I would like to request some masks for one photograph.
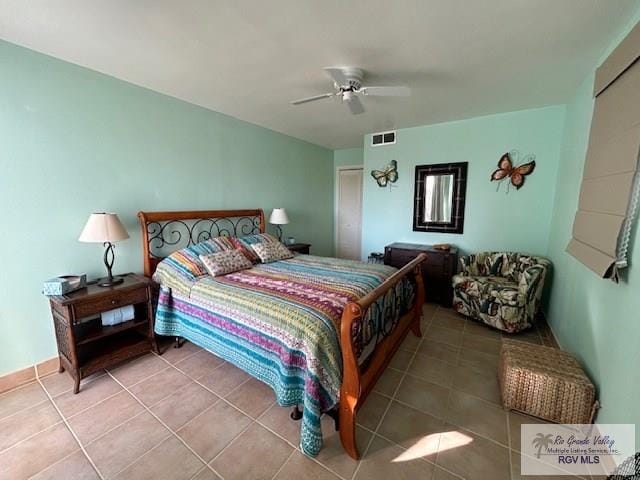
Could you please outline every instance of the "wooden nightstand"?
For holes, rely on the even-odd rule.
[[[301,243],[296,243],[292,244],[287,244],[286,246],[290,251],[303,254],[309,254],[311,244]]]
[[[95,372],[152,350],[158,351],[153,330],[152,281],[143,276],[130,273],[122,276],[125,282],[112,287],[101,287],[91,282],[87,287],[65,295],[49,297],[58,347],[61,373],[66,369],[75,380],[74,393],[78,393],[81,380]],[[112,326],[102,326],[100,313],[127,305],[134,305],[135,319]]]
[[[385,247],[384,263],[399,268],[405,265],[422,253],[427,253],[427,261],[422,264],[422,274],[425,286],[425,297],[427,302],[438,302],[445,307],[451,307],[453,294],[452,283],[452,276],[456,274],[458,261],[458,250],[454,247],[446,251],[438,250],[428,245],[401,243],[393,243]]]

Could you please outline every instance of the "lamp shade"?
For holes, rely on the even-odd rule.
[[[78,240],[82,242],[98,243],[113,242],[129,238],[129,234],[124,227],[115,213],[106,213],[92,213],[89,218]]]
[[[276,225],[281,225],[289,223],[289,219],[286,212],[284,208],[276,208],[272,210],[269,220],[269,223]]]

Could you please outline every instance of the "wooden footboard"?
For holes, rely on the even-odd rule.
[[[404,339],[409,329],[417,336],[421,336],[420,321],[425,294],[420,265],[428,258],[425,254],[421,254],[386,280],[374,290],[356,302],[350,302],[346,305],[342,316],[340,337],[343,362],[343,378],[340,395],[339,420],[341,441],[347,453],[354,459],[359,459],[359,454],[355,439],[356,413],[370,392]],[[402,316],[391,332],[387,332],[384,337],[379,341],[364,367],[359,366],[355,347],[353,341],[353,327],[363,320],[369,308],[406,276],[412,276],[416,286],[415,303],[411,311]]]

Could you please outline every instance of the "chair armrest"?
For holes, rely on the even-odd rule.
[[[529,300],[536,297],[541,297],[547,268],[544,264],[536,264],[527,268],[520,274],[519,283],[519,291]]]
[[[466,256],[460,256],[459,259],[460,271],[459,269],[458,275],[464,276],[468,276],[473,274],[475,263],[472,267],[472,260],[473,255],[468,255]]]

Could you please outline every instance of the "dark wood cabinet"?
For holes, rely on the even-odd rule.
[[[304,254],[309,254],[310,250],[311,244],[303,243],[293,243],[295,244],[290,244],[286,245],[289,250],[293,252]]]
[[[425,287],[426,300],[430,302],[437,302],[444,306],[450,307],[452,303],[452,276],[457,272],[458,260],[458,250],[454,247],[447,251],[438,250],[428,245],[405,243],[394,243],[385,247],[384,263],[399,268],[405,265],[421,253],[427,253],[427,261],[423,264],[422,271]]]
[[[133,274],[125,274],[123,283],[110,287],[102,287],[92,282],[85,288],[60,296],[49,296],[58,348],[61,372],[65,370],[75,379],[74,393],[78,393],[81,379],[110,366],[154,349],[158,351],[153,332],[152,282],[144,276]],[[134,313],[133,319],[111,326],[102,326],[101,313],[128,305],[133,305]]]

